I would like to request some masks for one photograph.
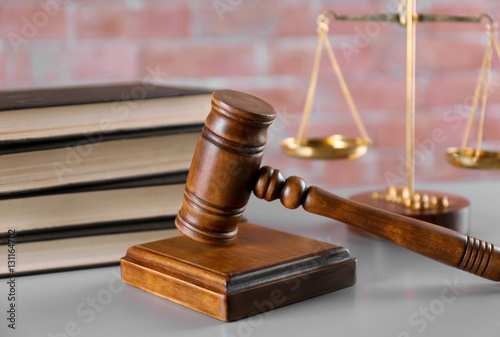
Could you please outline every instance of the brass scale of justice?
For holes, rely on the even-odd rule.
[[[350,197],[350,199],[379,208],[433,223],[465,233],[470,231],[469,201],[461,196],[424,191],[415,191],[414,186],[415,171],[414,167],[415,81],[415,34],[417,22],[451,22],[480,23],[485,19],[488,44],[480,68],[480,72],[475,88],[469,116],[461,146],[447,149],[446,154],[449,163],[458,167],[473,169],[500,169],[500,152],[481,150],[486,106],[491,75],[491,67],[494,51],[500,60],[500,48],[497,32],[497,23],[488,14],[481,14],[475,17],[417,14],[415,8],[415,0],[408,3],[404,0],[399,5],[397,14],[340,15],[331,10],[320,15],[317,20],[318,39],[310,82],[303,111],[302,118],[297,137],[284,139],[281,143],[281,149],[285,154],[295,157],[310,159],[355,159],[364,155],[372,144],[357,110],[328,38],[329,24],[329,16],[335,20],[363,20],[396,22],[407,28],[406,92],[406,186],[388,186],[386,190],[361,193]],[[326,50],[341,90],[361,137],[350,137],[336,134],[326,138],[307,138],[323,46]],[[478,107],[480,111],[476,144],[475,148],[466,146]],[[358,229],[349,226],[349,229],[360,234],[372,236]]]

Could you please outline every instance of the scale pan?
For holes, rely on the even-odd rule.
[[[282,151],[286,154],[294,157],[314,159],[355,159],[365,155],[371,143],[370,141],[362,138],[351,138],[340,135],[333,135],[327,138],[313,139],[306,139],[304,143],[299,144],[295,138],[287,138],[282,141],[281,144]]]
[[[472,148],[466,148],[462,149],[453,147],[447,149],[446,154],[448,162],[453,165],[459,167],[475,169],[500,169],[500,152],[484,151],[480,151],[478,157],[476,157],[476,150]]]

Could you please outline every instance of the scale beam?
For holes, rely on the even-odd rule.
[[[407,18],[403,13],[399,13],[361,14],[355,14],[341,15],[332,10],[323,13],[337,20],[342,21],[380,21],[397,23],[403,26],[406,26]],[[480,23],[483,19],[487,19],[489,23],[493,23],[493,19],[487,14],[481,14],[477,16],[458,16],[444,15],[422,14],[414,13],[413,17],[413,21],[418,22],[450,22],[473,23]]]
[[[351,14],[341,15],[331,9],[318,16],[318,44],[309,89],[297,138],[288,138],[282,141],[282,149],[287,155],[311,159],[355,159],[364,155],[372,143],[362,123],[327,36],[329,28],[329,20],[394,22],[406,28],[406,116],[405,120],[406,134],[406,156],[405,160],[406,182],[405,186],[388,186],[387,192],[379,191],[365,193],[359,196],[359,201],[397,213],[417,218],[459,231],[465,232],[469,231],[469,202],[459,196],[434,194],[434,192],[419,191],[415,189],[415,69],[416,34],[417,23],[434,22],[485,23],[489,42],[488,48],[483,61],[481,73],[475,92],[468,124],[461,148],[450,148],[447,152],[448,161],[455,166],[480,169],[500,169],[500,152],[483,151],[481,147],[484,125],[486,103],[489,91],[491,63],[492,56],[495,51],[500,60],[500,44],[498,40],[498,23],[485,13],[474,16],[467,16],[420,14],[416,12],[416,0],[401,0],[396,13]],[[311,115],[319,68],[321,46],[326,47],[334,71],[339,81],[340,87],[358,127],[361,137],[357,138],[350,138],[340,135],[336,135],[323,139],[311,139],[306,137]],[[474,117],[476,107],[481,107],[476,149],[465,147]]]

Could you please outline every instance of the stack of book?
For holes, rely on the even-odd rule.
[[[144,83],[134,83],[108,86],[94,86],[0,92],[0,277],[113,264],[118,264],[128,247],[144,242],[179,235],[173,221],[182,201],[185,182],[197,141],[206,116],[210,110],[210,91],[173,88]],[[15,244],[15,258],[8,257],[9,250]]]

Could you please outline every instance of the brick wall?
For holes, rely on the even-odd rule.
[[[0,5],[0,89],[7,89],[139,80],[155,70],[165,84],[186,85],[243,90],[268,100],[279,111],[279,119],[272,128],[265,162],[284,168],[285,173],[302,175],[310,182],[333,187],[360,185],[385,185],[387,180],[404,181],[405,64],[405,29],[397,25],[374,22],[334,22],[331,26],[330,40],[335,50],[349,87],[375,145],[365,157],[354,161],[311,161],[288,158],[279,153],[279,139],[296,135],[307,90],[316,40],[315,23],[317,15],[329,8],[343,14],[393,11],[397,1],[385,0],[266,1],[260,0],[179,1],[143,0],[3,0]],[[483,24],[423,23],[417,27],[417,72],[416,89],[417,181],[452,181],[460,179],[483,179],[500,177],[500,173],[458,169],[446,164],[443,150],[460,142],[465,124],[464,106],[470,102],[486,42]],[[323,57],[310,135],[325,136],[335,133],[357,136],[357,132],[327,59]],[[418,12],[457,15],[474,15],[485,12],[500,21],[500,5],[497,1],[417,0]],[[489,100],[485,137],[491,149],[500,148],[500,93],[494,91]],[[493,89],[498,87],[500,63],[496,57],[493,64]]]

